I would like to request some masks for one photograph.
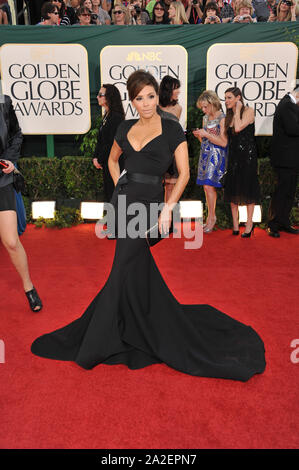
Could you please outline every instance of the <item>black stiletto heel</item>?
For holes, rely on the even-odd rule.
[[[36,289],[33,286],[33,289],[24,293],[26,294],[29,304],[29,305],[32,311],[36,313],[41,311],[43,305],[41,300],[37,293]],[[36,309],[36,307],[41,307],[38,309]]]
[[[233,230],[232,233],[232,235],[236,235],[234,236],[239,235],[239,230]]]
[[[253,236],[254,232],[254,226],[253,224],[251,231],[246,233],[245,231],[241,236],[241,238],[250,238],[252,233]]]

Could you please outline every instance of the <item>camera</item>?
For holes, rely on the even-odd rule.
[[[96,23],[98,19],[98,15],[96,13],[92,13],[91,16],[91,22]]]
[[[272,8],[272,12],[274,16],[277,16],[277,5],[276,5]]]
[[[198,0],[192,0],[192,4],[194,5],[198,4]]]
[[[292,3],[293,2],[289,1],[284,2],[286,3],[286,5],[290,7],[291,5],[292,7]]]
[[[246,18],[244,16],[240,16],[239,19],[239,21],[242,21]]]
[[[138,16],[141,12],[141,8],[140,7],[136,5],[137,6],[134,6],[135,11]]]
[[[215,16],[211,16],[210,18],[209,16],[210,21],[216,21],[216,17]]]

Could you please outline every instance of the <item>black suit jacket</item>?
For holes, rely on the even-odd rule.
[[[19,158],[21,145],[23,138],[21,130],[10,97],[6,95],[0,95],[1,100],[0,101],[0,158],[3,159],[8,160],[15,164]],[[0,187],[2,187],[13,182],[13,173],[9,174],[3,174],[0,179]]]
[[[101,126],[99,130],[97,143],[93,158],[97,158],[100,164],[107,164],[111,148],[113,144],[115,134],[117,129],[119,125],[124,119],[122,115],[114,112],[109,112],[106,120],[105,124]]]
[[[299,168],[299,106],[292,102],[289,95],[285,95],[279,103],[276,109],[273,122],[273,134],[271,146],[271,162],[274,167]]]

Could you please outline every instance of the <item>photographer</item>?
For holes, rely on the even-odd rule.
[[[189,24],[200,24],[203,14],[203,0],[187,0],[187,2],[186,15],[189,22]]]
[[[202,18],[202,24],[217,24],[221,23],[220,14],[220,12],[217,3],[213,2],[208,2],[205,7]]]
[[[102,25],[109,25],[111,24],[111,20],[109,15],[108,12],[101,7],[101,0],[92,0],[92,15],[91,19],[97,22],[97,24]]]
[[[296,2],[293,0],[280,0],[277,6],[277,10],[271,12],[269,17],[268,22],[279,22],[296,21]]]
[[[142,7],[142,1],[140,0],[130,0],[130,5],[129,3],[128,8],[130,15],[130,24],[137,25],[144,25],[148,23],[150,19],[148,12]]]
[[[251,0],[242,0],[237,4],[236,11],[237,14],[233,21],[233,23],[252,23],[256,22],[256,18],[253,18],[254,9],[253,8]]]

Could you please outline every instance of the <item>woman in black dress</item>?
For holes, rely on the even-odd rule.
[[[17,218],[15,192],[13,186],[13,172],[19,156],[22,140],[22,134],[10,97],[2,94],[3,102],[0,103],[0,238],[4,246],[8,252],[12,262],[20,276],[22,281],[25,293],[28,299],[31,310],[35,312],[40,311],[42,307],[42,303],[31,281],[28,265],[26,252],[19,239],[17,228]],[[1,295],[6,295],[4,291]]]
[[[115,257],[108,280],[81,317],[65,327],[38,338],[32,345],[32,352],[37,355],[54,359],[74,361],[85,369],[90,369],[99,364],[125,364],[131,369],[138,369],[149,365],[163,362],[180,371],[198,376],[225,378],[247,381],[252,375],[263,372],[265,367],[264,346],[262,340],[252,328],[237,321],[208,305],[181,305],[170,292],[159,271],[144,236],[117,238]],[[130,76],[127,85],[130,99],[141,119],[123,121],[118,129],[109,159],[109,168],[114,181],[119,185],[121,180],[118,160],[121,153],[125,154],[126,179],[121,186],[119,194],[127,201],[124,208],[118,197],[118,208],[122,216],[127,215],[127,223],[131,220],[128,211],[130,203],[143,203],[148,215],[153,203],[163,203],[163,176],[175,156],[179,175],[168,204],[164,205],[158,219],[160,232],[169,230],[173,205],[178,202],[189,179],[188,150],[184,133],[179,123],[172,120],[162,118],[157,114],[158,94],[158,85],[153,76],[147,72],[140,70]]]
[[[238,205],[247,205],[247,223],[242,238],[249,238],[253,232],[254,227],[252,218],[255,204],[259,204],[260,198],[260,190],[257,173],[257,149],[255,139],[254,110],[248,106],[244,107],[243,97],[239,88],[232,87],[226,90],[225,95],[225,102],[227,111],[225,121],[225,130],[228,137],[228,156],[227,173],[225,179],[224,201],[230,202],[233,221],[233,235],[239,235]]]
[[[96,168],[103,170],[104,191],[106,203],[110,201],[114,190],[114,184],[108,168],[108,159],[117,129],[120,123],[124,120],[125,116],[121,100],[120,92],[115,85],[109,84],[103,84],[97,96],[99,106],[104,107],[105,113],[98,134],[96,148],[94,154],[93,163]]]

